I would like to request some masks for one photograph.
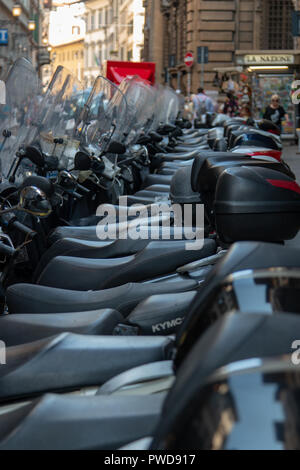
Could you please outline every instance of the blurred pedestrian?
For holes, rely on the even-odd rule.
[[[223,113],[231,117],[233,117],[237,115],[238,109],[238,103],[233,94],[234,93],[228,92],[226,98],[223,110]]]
[[[215,109],[213,101],[210,97],[206,95],[204,90],[202,87],[198,88],[198,94],[194,95],[193,98],[194,107],[195,113],[195,118],[200,118],[207,113],[214,113]]]
[[[271,121],[280,128],[280,132],[282,133],[282,122],[284,119],[288,120],[288,115],[284,109],[280,104],[280,99],[279,95],[276,94],[271,97],[271,101],[270,105],[266,108],[263,118]]]
[[[184,112],[184,118],[192,121],[192,120],[194,116],[194,106],[192,97],[185,97]]]

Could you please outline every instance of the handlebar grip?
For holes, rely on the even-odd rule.
[[[83,192],[84,193],[89,194],[90,192],[90,190],[82,185],[78,183],[77,184],[77,188]]]
[[[9,246],[4,244],[5,243],[0,242],[0,253],[10,256],[13,256],[15,254],[16,250],[13,248]]]
[[[31,235],[29,236],[34,237],[36,234],[36,232],[30,228],[24,225],[18,221],[17,220],[13,220],[9,225],[17,230],[21,231],[22,232],[26,235]]]
[[[66,192],[73,197],[78,199],[82,199],[83,197],[83,196],[75,191],[69,191],[71,192]]]

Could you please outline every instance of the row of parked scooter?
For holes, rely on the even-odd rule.
[[[300,250],[285,246],[285,241],[295,238],[299,228],[300,190],[292,171],[283,159],[279,129],[269,121],[246,121],[221,115],[209,116],[200,130],[181,117],[182,98],[168,87],[152,87],[139,77],[127,78],[117,87],[100,75],[88,91],[64,68],[59,66],[46,90],[42,88],[33,66],[25,59],[18,59],[1,85],[0,114],[2,181],[0,185],[0,252],[1,260],[0,373],[0,449],[102,449],[107,450],[294,449],[300,447],[298,423],[300,322],[299,314]],[[183,216],[179,224],[176,210]]]

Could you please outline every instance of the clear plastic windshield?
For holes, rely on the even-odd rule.
[[[179,97],[174,90],[166,86],[158,85],[156,88],[155,113],[155,117],[152,124],[152,129],[155,130],[161,125],[168,124],[174,124],[179,112],[180,108],[180,101]]]
[[[36,124],[39,131],[39,142],[44,153],[49,154],[54,154],[60,158],[60,167],[70,169],[72,166],[74,157],[79,147],[78,130],[82,112],[89,95],[89,91],[84,91],[83,85],[73,76],[69,70],[59,65],[55,72],[43,99],[40,104]],[[55,140],[61,141],[57,144]]]
[[[99,155],[105,151],[111,139],[118,142],[122,142],[124,138],[123,133],[123,126],[127,119],[128,108],[126,99],[121,90],[114,84],[102,76],[98,76],[86,102],[80,118],[80,123],[78,127],[78,136],[80,140],[81,146],[94,153]]]
[[[179,100],[178,96],[175,91],[168,87],[165,87],[164,93],[164,97],[162,109],[162,123],[165,124],[174,124],[179,112]]]
[[[38,102],[42,92],[42,88],[36,71],[30,62],[24,58],[19,58],[13,65],[9,71],[5,81],[1,87],[2,90],[0,102],[0,157],[3,177],[7,177],[10,169],[15,161],[15,156],[20,147],[30,139],[34,139],[36,134],[32,126],[37,110]]]
[[[147,82],[136,76],[137,77],[125,78],[120,85],[120,89],[124,94],[127,100],[128,108],[127,118],[123,125],[124,143],[128,145],[134,143],[137,139],[139,135],[147,130],[153,119],[155,100],[155,92]]]

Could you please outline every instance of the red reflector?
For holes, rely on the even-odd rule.
[[[248,154],[246,155],[253,156],[268,156],[273,158],[280,162],[281,160],[282,152],[277,150],[267,150],[265,151],[255,151]]]
[[[279,130],[275,130],[269,129],[270,130],[266,131],[272,134],[280,136],[280,131]]]
[[[268,179],[267,181],[272,185],[283,189],[287,189],[295,192],[299,194],[300,194],[300,187],[296,182],[292,182],[283,180],[276,180]]]

